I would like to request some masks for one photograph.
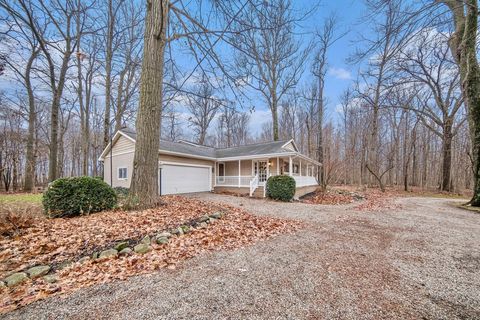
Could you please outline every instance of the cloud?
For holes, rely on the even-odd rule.
[[[328,72],[328,74],[338,79],[343,80],[348,80],[352,79],[352,77],[351,72],[343,68],[339,68],[331,67]]]

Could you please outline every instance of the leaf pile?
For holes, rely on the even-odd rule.
[[[365,192],[365,196],[366,200],[354,208],[355,210],[362,211],[376,211],[388,209],[397,209],[401,208],[401,205],[395,203],[395,200],[397,197],[396,193],[389,190],[384,191],[386,192],[381,192],[381,190],[375,189],[370,189]]]
[[[164,200],[166,204],[154,209],[139,211],[111,211],[73,218],[41,219],[37,220],[35,224],[23,229],[21,234],[11,237],[0,236],[0,279],[15,271],[19,271],[31,266],[39,264],[58,264],[62,262],[94,251],[98,248],[102,248],[119,241],[126,239],[134,239],[143,237],[144,235],[175,227],[182,223],[202,216],[207,213],[212,213],[221,209],[218,205],[176,196],[166,196]]]
[[[281,233],[292,232],[300,227],[300,223],[295,221],[275,218],[254,216],[238,208],[222,205],[220,207],[229,211],[224,217],[204,229],[195,229],[191,232],[181,236],[174,237],[165,245],[152,245],[155,250],[143,255],[121,256],[105,260],[93,260],[83,263],[76,263],[69,267],[58,271],[59,280],[54,284],[48,284],[43,279],[29,280],[17,287],[6,289],[1,289],[0,312],[5,312],[54,294],[66,293],[96,284],[108,282],[114,280],[122,280],[135,275],[149,273],[162,268],[174,269],[179,262],[207,251],[231,249],[244,247],[258,241]],[[87,225],[94,240],[108,242],[108,239],[100,236],[102,232],[121,239],[125,239],[132,235],[137,236],[140,231],[143,235],[150,230],[176,225],[191,217],[200,215],[207,211],[220,206],[216,204],[180,197],[168,197],[167,205],[160,208],[138,212],[113,212],[65,220],[63,224],[73,223],[73,220],[80,220],[74,227]],[[63,240],[58,239],[57,246],[54,250],[55,254],[43,254],[49,258],[68,257],[74,253]],[[90,240],[84,237],[88,234],[83,228],[81,233],[76,233],[74,239],[71,243],[82,249],[83,242]],[[44,226],[44,232],[43,236],[51,239],[55,238],[48,234],[52,230],[59,236],[58,226],[47,230]],[[108,215],[123,219],[108,219]],[[36,229],[37,240],[41,237]],[[24,260],[24,264],[32,264]],[[49,224],[56,221],[48,220]],[[102,222],[103,218],[109,222]],[[115,223],[115,227],[108,225]],[[21,243],[15,240],[16,245]],[[127,217],[133,214],[132,218]]]
[[[330,189],[323,191],[319,189],[314,192],[314,193],[303,198],[301,202],[313,204],[332,205],[338,205],[349,204],[364,198],[363,196],[356,193],[340,190]]]

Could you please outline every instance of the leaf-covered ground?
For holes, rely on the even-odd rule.
[[[196,229],[190,233],[172,238],[167,245],[152,245],[155,250],[143,255],[134,254],[101,261],[93,260],[81,264],[76,263],[57,272],[59,279],[55,284],[47,284],[43,279],[31,280],[13,288],[1,289],[0,312],[4,312],[53,294],[70,292],[80,288],[140,274],[153,272],[163,267],[174,268],[178,262],[207,251],[239,248],[278,234],[293,231],[300,227],[300,223],[296,221],[256,216],[234,207],[175,196],[165,197],[166,205],[155,209],[132,212],[105,212],[82,217],[66,219],[41,219],[36,226],[26,229],[13,238],[4,237],[0,239],[0,262],[2,278],[16,270],[22,270],[30,266],[45,263],[49,264],[78,259],[85,253],[100,248],[104,248],[120,240],[137,238],[177,226],[190,220],[218,210],[229,211],[223,218],[203,229]]]

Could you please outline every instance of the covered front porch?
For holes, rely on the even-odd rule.
[[[215,164],[215,180],[214,184],[215,190],[227,190],[231,192],[246,193],[250,196],[265,196],[265,184],[269,176],[280,175],[290,175],[295,179],[297,189],[310,186],[315,186],[318,184],[316,178],[319,164],[311,159],[301,156],[280,156],[276,157],[247,159],[243,159],[224,161],[217,161]]]

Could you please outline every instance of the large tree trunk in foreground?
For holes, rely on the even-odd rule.
[[[145,26],[144,47],[140,91],[140,100],[136,123],[137,135],[131,189],[130,194],[131,198],[138,202],[138,206],[144,208],[155,205],[158,193],[158,154],[160,138],[160,132],[162,101],[162,87],[164,71],[164,53],[166,41],[166,32],[168,16],[169,0],[152,0],[147,2],[147,12]]]
[[[460,76],[464,101],[468,111],[468,118],[472,143],[472,161],[474,181],[474,193],[470,203],[473,206],[480,206],[480,68],[478,62],[476,48],[476,40],[478,29],[478,4],[477,0],[467,0],[463,1],[455,0],[443,0],[442,2],[446,4],[452,12],[454,20],[455,32],[451,35],[450,44],[452,53],[460,69]]]
[[[28,99],[29,103],[28,120],[28,133],[27,140],[25,172],[25,177],[23,191],[28,192],[32,192],[34,188],[35,162],[36,162],[34,146],[35,134],[36,111],[34,94],[32,89],[30,73],[32,68],[33,63],[39,51],[35,50],[32,54],[30,58],[27,63],[25,74],[25,85],[27,89]]]
[[[447,121],[444,129],[442,143],[442,180],[441,191],[451,191],[451,172],[452,150],[452,126],[451,121]]]

